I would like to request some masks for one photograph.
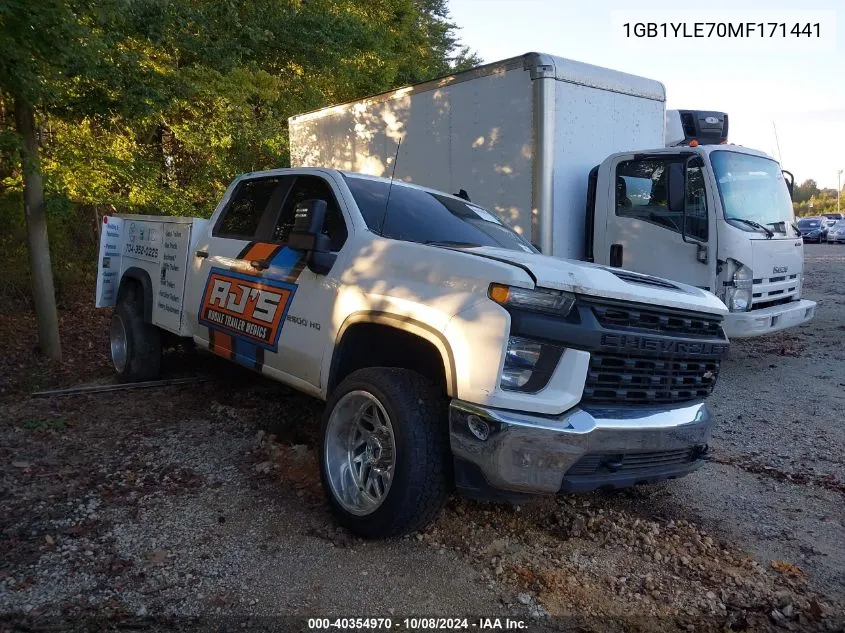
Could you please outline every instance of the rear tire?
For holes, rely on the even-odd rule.
[[[159,375],[161,363],[161,339],[159,329],[144,320],[142,306],[135,296],[125,296],[119,300],[110,325],[110,339],[113,365],[121,382],[137,382],[156,379]]]
[[[452,466],[447,427],[445,395],[423,376],[407,369],[393,368],[368,368],[353,372],[335,390],[327,402],[322,421],[320,461],[321,479],[332,512],[337,521],[352,532],[367,538],[383,538],[405,534],[421,529],[434,520],[447,500],[453,486]]]

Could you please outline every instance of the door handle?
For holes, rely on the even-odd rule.
[[[269,263],[265,260],[250,260],[250,266],[255,269],[260,270],[264,270],[269,268]]]
[[[623,248],[622,244],[612,244],[610,248],[609,265],[612,267],[622,267],[623,257]]]
[[[195,256],[201,258],[208,258],[208,254],[209,255],[207,251],[198,250],[195,252]]]

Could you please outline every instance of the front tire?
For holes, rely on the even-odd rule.
[[[423,376],[407,369],[391,368],[367,368],[352,373],[334,391],[328,401],[323,416],[320,466],[322,483],[332,512],[337,521],[352,532],[367,538],[382,538],[404,534],[423,528],[437,516],[448,498],[453,484],[446,415],[446,400],[442,392]]]
[[[110,329],[110,342],[113,365],[121,382],[137,382],[156,379],[159,375],[161,362],[161,340],[158,328],[144,320],[140,303],[133,297],[125,297],[120,299],[111,320]]]

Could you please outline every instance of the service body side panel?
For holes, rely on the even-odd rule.
[[[189,254],[197,235],[204,227],[206,219],[141,215],[105,217],[101,237],[97,285],[97,307],[115,306],[120,282],[131,269],[130,277],[138,274],[149,278],[151,295],[151,323],[180,336],[188,336],[191,332],[190,326],[185,317],[184,298]]]
[[[591,169],[602,162],[610,154],[645,147],[660,147],[663,143],[664,112],[665,101],[627,94],[608,89],[585,86],[558,79],[556,83],[554,141],[554,215],[553,232],[554,256],[575,259],[584,259],[584,224],[588,175]]]
[[[401,142],[395,173],[396,178],[453,193],[465,188],[472,201],[495,211],[521,234],[531,237],[532,162],[533,158],[533,101],[530,75],[521,65],[451,83],[448,79],[436,88],[403,88],[389,95],[333,107],[290,119],[291,159],[293,166],[322,166],[390,178],[400,138]]]

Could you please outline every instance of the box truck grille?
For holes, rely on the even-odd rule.
[[[642,330],[694,337],[722,338],[721,319],[695,315],[674,314],[627,306],[593,305],[592,310],[601,325],[607,328],[617,330]]]
[[[715,385],[720,365],[719,360],[667,359],[618,355],[592,352],[582,402],[586,403],[607,404],[613,403],[640,404],[672,403],[707,398]]]

